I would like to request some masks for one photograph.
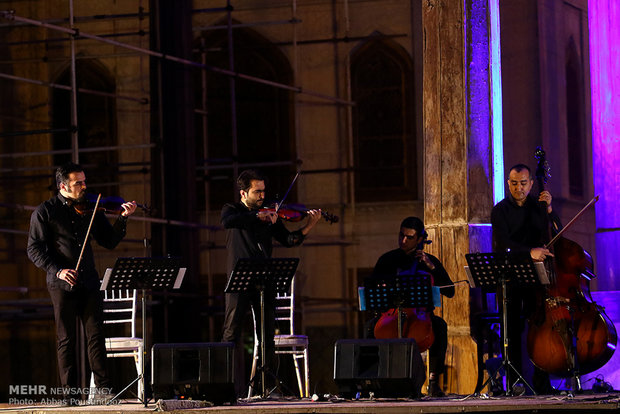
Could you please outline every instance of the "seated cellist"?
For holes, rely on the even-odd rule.
[[[379,258],[374,268],[372,277],[386,278],[402,274],[421,273],[430,274],[435,286],[442,286],[441,293],[450,299],[455,293],[454,285],[440,261],[434,256],[423,251],[423,246],[427,238],[423,223],[418,217],[408,217],[401,222],[398,238],[399,247],[384,254]],[[445,356],[447,348],[447,324],[443,319],[433,314],[433,308],[425,310],[428,314],[434,335],[434,340],[429,349],[429,364],[430,368],[428,394],[435,397],[444,395],[439,384],[438,377],[444,371]],[[378,315],[367,324],[367,336],[373,338],[379,316]],[[403,334],[405,338],[414,336]]]

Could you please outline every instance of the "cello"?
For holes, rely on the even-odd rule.
[[[433,311],[426,308],[401,308],[400,307],[390,309],[382,314],[376,323],[374,330],[374,335],[376,339],[406,338],[411,338],[415,339],[420,353],[426,351],[433,343],[435,338],[432,326],[431,316]],[[419,263],[417,260],[408,273],[413,274],[426,275],[431,281],[431,285],[433,278],[429,273],[422,270],[417,269]],[[423,250],[424,244],[429,244],[433,241],[427,240],[423,240],[410,254],[414,254],[418,250]]]
[[[599,197],[595,197],[554,237],[547,243],[546,248],[553,249],[554,257],[548,265],[551,283],[545,287],[543,300],[530,319],[528,325],[527,348],[530,359],[539,368],[548,373],[563,377],[573,377],[579,390],[579,375],[589,373],[605,365],[613,355],[617,341],[617,335],[614,325],[601,306],[596,304],[590,293],[589,283],[595,276],[592,257],[577,243],[562,236],[565,231],[591,206],[597,201]],[[543,191],[547,169],[544,151],[538,146],[536,155],[539,160],[536,176],[540,190]]]

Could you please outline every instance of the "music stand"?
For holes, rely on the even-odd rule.
[[[135,379],[113,397],[108,403],[109,405],[134,384],[144,378],[147,343],[146,318],[146,289],[154,290],[177,289],[181,286],[186,270],[180,263],[180,258],[127,257],[129,258],[118,258],[113,268],[106,269],[100,290],[107,291],[122,289],[141,289],[141,293],[143,352],[141,367],[141,371]],[[148,402],[146,395],[146,390],[143,390],[144,397],[142,401],[147,408]]]
[[[239,258],[229,278],[227,285],[225,289],[225,293],[248,293],[258,291],[260,294],[260,322],[261,330],[260,334],[261,362],[257,372],[254,377],[250,379],[250,384],[254,381],[259,371],[261,374],[261,398],[268,398],[265,386],[265,369],[266,365],[265,356],[265,326],[264,305],[265,291],[268,289],[276,293],[284,293],[290,290],[291,282],[299,262],[299,258]]]
[[[368,278],[365,282],[365,290],[367,309],[381,312],[395,308],[397,309],[398,338],[402,338],[402,323],[401,308],[428,308],[433,306],[433,296],[430,275],[420,272],[415,275],[404,274],[391,277]]]
[[[477,253],[465,255],[468,264],[465,268],[471,287],[496,287],[501,284],[502,292],[502,329],[503,335],[502,362],[489,377],[481,387],[480,391],[494,378],[499,370],[504,367],[506,374],[506,395],[511,395],[514,384],[510,385],[509,368],[513,371],[522,382],[531,390],[533,394],[537,395],[532,387],[514,366],[508,356],[509,345],[508,341],[507,294],[507,286],[509,282],[513,285],[532,286],[543,284],[550,284],[548,279],[543,263],[534,263],[528,251],[515,253],[506,252],[504,253]]]

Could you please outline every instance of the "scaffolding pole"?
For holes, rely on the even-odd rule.
[[[26,78],[4,73],[0,73],[0,78],[10,79],[11,80],[20,81],[41,86],[65,90],[72,90],[71,86],[59,84]],[[148,98],[139,98],[122,95],[100,91],[93,90],[85,88],[78,88],[76,92],[94,95],[114,98],[116,99],[132,101],[142,104],[148,104]]]
[[[85,148],[79,149],[79,153],[84,153],[101,152],[113,150],[130,149],[147,149],[154,148],[157,144],[151,143],[147,144],[119,145],[113,146],[109,146]],[[32,156],[51,155],[55,155],[72,153],[74,149],[69,149],[65,150],[54,150],[33,152],[11,153],[0,154],[0,158],[18,158]]]
[[[75,58],[76,54],[75,47],[75,38],[78,32],[74,28],[73,0],[69,1],[70,22],[70,26],[74,34],[70,34],[70,51],[71,55],[70,68],[71,98],[71,133],[72,161],[77,164],[79,164],[78,115],[77,102],[77,91],[76,68],[76,62]]]
[[[203,64],[186,59],[181,58],[123,43],[93,35],[73,28],[67,28],[50,24],[16,15],[14,11],[10,10],[0,11],[0,17],[10,20],[27,23],[37,26],[66,33],[75,37],[85,38],[95,40],[119,47],[147,54],[154,57],[207,70],[227,76],[267,85],[274,87],[291,91],[338,103],[342,105],[354,105],[353,102],[310,90],[297,86],[292,86],[283,84],[221,68]]]

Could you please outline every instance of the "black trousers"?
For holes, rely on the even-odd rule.
[[[532,315],[536,306],[536,293],[532,288],[508,285],[507,298],[507,314],[508,357],[515,368],[521,375],[525,377],[524,364],[532,364],[527,357],[523,358],[523,340],[522,335],[526,326],[525,320]],[[538,394],[548,394],[552,391],[550,381],[549,374],[543,371],[534,365],[531,385]],[[518,381],[518,377],[512,370],[508,370],[508,375],[512,385]],[[500,317],[502,313],[502,305],[501,302],[499,305]],[[498,295],[498,300],[502,296]]]
[[[62,387],[78,388],[77,355],[76,351],[77,341],[77,320],[82,323],[85,331],[89,365],[94,375],[96,387],[110,387],[110,382],[106,370],[106,361],[105,338],[103,328],[103,294],[98,290],[90,290],[79,288],[73,291],[67,291],[50,287],[49,291],[53,305],[56,326],[58,367]]]
[[[251,293],[225,293],[225,316],[222,340],[224,342],[234,342],[237,349],[237,356],[243,348],[240,343],[243,326],[249,310],[253,309],[256,320],[256,335],[260,344],[261,337],[260,304],[260,295],[258,291]],[[276,374],[276,365],[274,335],[275,335],[275,293],[269,291],[265,293],[264,313],[265,325],[265,357],[266,361],[265,365],[269,373]],[[238,395],[242,395],[247,384],[245,373],[245,369],[242,358],[235,358],[235,385]],[[273,377],[268,376],[266,382],[267,387],[275,385],[275,381],[268,381]],[[259,366],[262,364],[259,347]],[[253,386],[258,387],[259,382],[256,382]]]
[[[447,329],[447,323],[440,317],[433,314],[431,317],[431,322],[433,331],[435,338],[433,343],[429,349],[429,372],[434,373],[438,375],[444,373],[445,369],[445,358],[448,344]]]

